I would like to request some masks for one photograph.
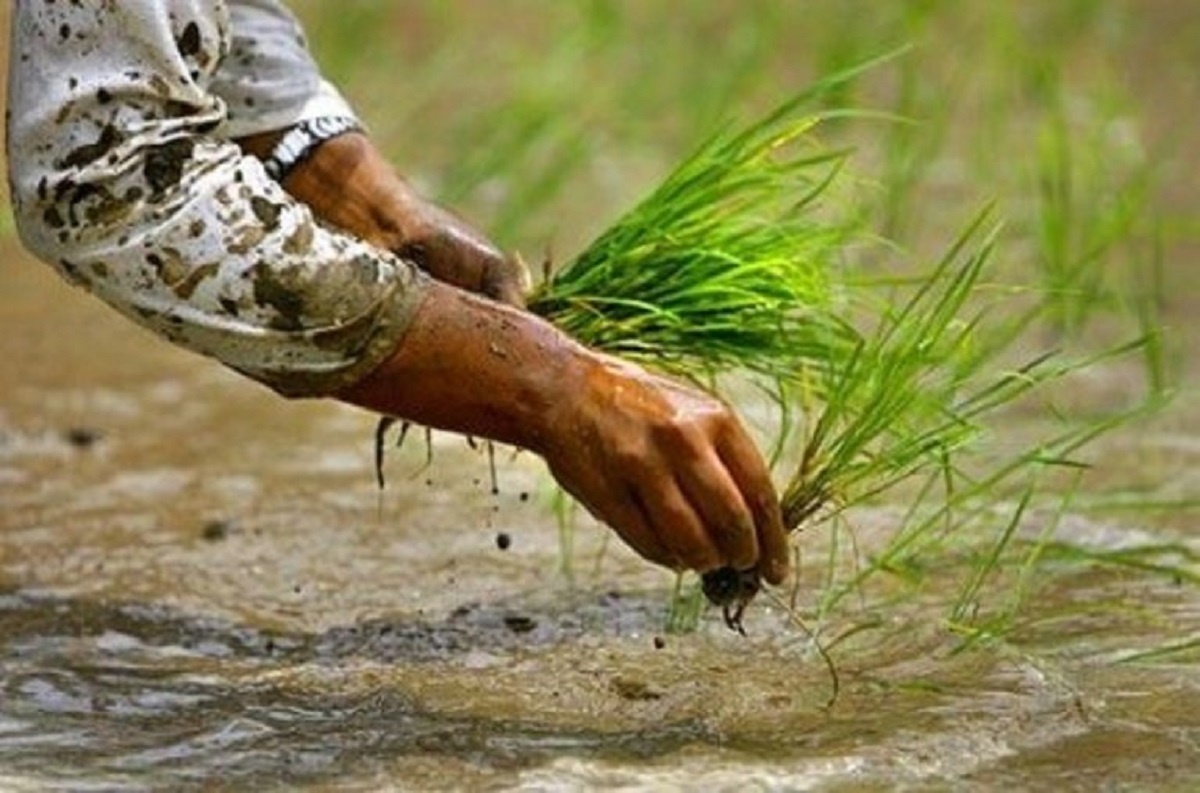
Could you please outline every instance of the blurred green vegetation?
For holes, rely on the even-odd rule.
[[[567,262],[659,183],[679,160],[722,125],[754,119],[823,75],[902,45],[913,45],[908,55],[825,98],[829,107],[854,107],[896,115],[893,122],[852,120],[822,125],[827,145],[856,148],[850,167],[862,184],[851,198],[864,226],[889,244],[847,252],[875,262],[881,274],[903,276],[936,257],[980,206],[993,202],[1002,221],[1000,268],[1055,317],[1050,333],[1066,343],[1094,336],[1111,342],[1151,317],[1166,316],[1175,345],[1157,348],[1146,362],[1158,385],[1179,374],[1198,283],[1190,268],[1176,265],[1200,242],[1200,198],[1183,165],[1199,134],[1181,115],[1189,97],[1200,100],[1194,64],[1200,61],[1200,17],[1165,1],[1071,0],[1050,4],[944,0],[775,2],[594,0],[572,3],[532,0],[480,3],[427,0],[398,4],[369,0],[348,3],[296,0],[318,59],[360,110],[398,167],[426,191],[468,216],[539,271],[544,261]]]
[[[739,3],[726,0],[556,2],[533,0],[481,3],[428,0],[397,4],[368,0],[346,3],[296,1],[319,61],[367,117],[377,137],[407,173],[489,229],[505,244],[535,254],[550,246],[563,258],[591,239],[722,121],[759,115],[819,76],[907,42],[915,46],[910,56],[828,102],[896,112],[913,124],[855,126],[842,132],[859,147],[860,171],[876,183],[871,227],[909,247],[947,237],[969,211],[948,218],[946,210],[997,198],[1002,215],[1014,219],[1010,235],[1038,245],[1068,290],[1070,261],[1115,235],[1128,242],[1120,227],[1136,223],[1127,190],[1150,190],[1146,177],[1179,156],[1171,119],[1160,118],[1153,97],[1137,94],[1142,56],[1172,73],[1140,76],[1185,86],[1198,46],[1185,35],[1200,24],[1160,2],[1158,14],[1145,14],[1145,4],[1112,0],[1066,0],[1053,4],[919,1],[879,4],[867,0]],[[1172,211],[1171,227],[1195,233],[1195,208],[1156,206]],[[1065,240],[1055,226],[1065,223],[1077,239]]]

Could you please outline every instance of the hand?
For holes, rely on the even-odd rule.
[[[402,216],[394,220],[404,240],[392,248],[394,252],[415,264],[440,281],[511,305],[522,306],[530,284],[528,272],[520,258],[505,256],[479,232],[457,216],[410,193],[396,201],[396,212]]]
[[[324,142],[285,178],[284,187],[297,199],[307,204],[317,217],[411,261],[440,281],[511,305],[522,306],[529,287],[528,272],[519,258],[505,256],[481,233],[464,220],[419,196],[413,188],[389,165],[367,136],[352,132]],[[278,131],[247,137],[238,141],[245,152],[264,158],[284,132]]]
[[[690,568],[702,572],[729,566],[739,570],[756,569],[769,583],[781,583],[788,571],[788,549],[779,505],[765,462],[729,408],[711,396],[579,345],[543,320],[522,311],[433,282],[395,354],[377,370],[338,396],[345,401],[425,425],[528,448],[545,458],[557,480],[646,559],[676,569]]]
[[[613,358],[598,356],[600,363],[586,378],[583,391],[560,407],[543,453],[556,479],[597,517],[615,529],[630,546],[648,560],[675,569],[692,569],[702,573],[727,566],[739,570],[757,569],[768,582],[779,585],[786,576],[788,565],[787,541],[777,497],[764,461],[732,412],[717,399]]]

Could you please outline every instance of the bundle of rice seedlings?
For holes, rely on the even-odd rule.
[[[833,349],[852,350],[856,333],[840,318],[837,268],[843,248],[858,230],[856,221],[819,203],[841,171],[849,152],[823,147],[815,132],[833,114],[810,110],[816,98],[868,68],[868,64],[824,80],[745,129],[717,133],[689,155],[659,186],[563,268],[548,275],[528,300],[528,308],[590,346],[700,381],[724,372],[738,369],[773,381],[802,367],[824,368],[835,355]]]
[[[732,371],[747,373],[777,398],[780,415],[778,446],[792,451],[795,468],[786,478],[780,505],[791,531],[825,520],[914,480],[922,483],[912,496],[911,515],[933,495],[941,498],[926,517],[898,529],[883,557],[914,547],[969,498],[996,496],[1001,485],[1024,471],[1059,459],[1036,448],[976,471],[988,419],[1033,389],[1096,361],[1059,362],[1050,355],[1016,356],[1017,341],[1041,318],[1024,309],[997,321],[980,293],[996,237],[986,210],[974,219],[928,273],[910,283],[907,294],[843,273],[843,249],[860,234],[857,219],[831,205],[831,192],[842,173],[849,153],[824,146],[817,135],[823,123],[851,112],[813,109],[827,92],[844,86],[886,56],[828,78],[744,129],[721,131],[692,152],[659,186],[563,268],[548,275],[528,301],[528,308],[586,344],[718,388],[717,376]],[[699,592],[724,609],[727,624],[740,631],[742,612],[761,587],[756,571],[721,570],[704,576]],[[1053,447],[1071,452],[1109,424],[1062,435]]]
[[[873,61],[829,78],[745,129],[717,134],[686,159],[653,192],[558,273],[547,276],[528,306],[586,344],[713,385],[717,374],[738,369],[771,386],[782,416],[779,444],[793,446],[796,468],[786,479],[781,504],[789,530],[826,519],[920,477],[945,483],[942,511],[959,502],[955,482],[972,481],[967,471],[991,416],[1042,383],[1060,378],[1090,362],[1060,363],[1048,354],[1010,361],[1024,330],[1040,319],[1023,310],[1012,320],[990,318],[978,290],[992,254],[996,230],[987,231],[989,212],[980,213],[933,268],[900,297],[842,273],[841,251],[859,232],[855,222],[823,202],[843,170],[848,152],[825,148],[815,134],[823,122],[846,111],[807,111],[815,99],[859,76]],[[755,571],[721,570],[703,577],[701,592],[725,610],[726,623],[740,631],[742,612],[761,587]],[[1032,453],[981,476],[996,493],[1002,481],[1046,461]],[[798,438],[784,438],[796,414],[803,418]],[[920,503],[932,493],[926,485],[913,498]]]
[[[964,312],[992,250],[992,234],[974,253],[965,253],[968,242],[980,232],[987,214],[980,214],[905,302],[897,304],[885,299],[865,305],[875,310],[875,331],[863,334],[852,350],[812,376],[819,398],[808,398],[806,420],[796,440],[798,461],[783,490],[781,504],[785,526],[791,531],[872,498],[927,470],[943,470],[956,464],[956,452],[977,438],[982,429],[975,418],[987,408],[1009,401],[1031,381],[1007,379],[983,394],[964,396],[989,357],[974,339],[981,316],[965,317]],[[704,576],[703,590],[711,602],[724,607],[727,624],[740,631],[742,613],[761,588],[757,572],[726,570]]]
[[[589,346],[715,387],[717,375],[734,371],[748,373],[780,398],[781,411],[789,411],[782,399],[783,383],[799,371],[820,370],[847,356],[857,343],[857,334],[841,317],[838,266],[844,245],[857,233],[857,220],[821,201],[841,172],[849,152],[823,146],[815,133],[823,122],[848,112],[815,110],[821,98],[892,55],[886,55],[821,80],[764,117],[740,129],[725,129],[706,140],[645,198],[565,266],[547,275],[526,301],[527,308]],[[376,478],[382,488],[384,435],[395,420],[384,417],[376,429]]]
[[[823,372],[822,402],[802,442],[801,458],[782,495],[785,525],[795,530],[828,506],[843,508],[883,492],[922,469],[950,464],[956,451],[972,442],[982,430],[977,419],[990,408],[1009,402],[1034,381],[1033,372],[1042,361],[1032,361],[1023,378],[1004,377],[973,394],[977,378],[999,350],[985,346],[977,336],[984,313],[965,314],[993,249],[994,230],[975,251],[967,253],[966,246],[981,230],[987,215],[981,213],[904,303],[882,303],[874,332],[862,338],[851,354]]]

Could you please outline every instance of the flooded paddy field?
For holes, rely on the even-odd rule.
[[[895,586],[830,618],[821,633],[838,673],[839,692],[809,636],[770,598],[759,599],[746,615],[746,638],[727,630],[714,610],[689,634],[665,630],[672,576],[647,567],[581,515],[566,575],[551,482],[537,459],[500,449],[495,493],[486,457],[457,437],[435,434],[430,463],[419,432],[388,457],[386,490],[374,487],[372,416],[332,404],[284,401],[212,363],[173,349],[66,284],[23,252],[11,232],[0,243],[0,717],[0,790],[284,789],[775,789],[864,790],[955,786],[970,789],[1186,789],[1200,780],[1200,601],[1196,499],[1200,494],[1200,324],[1195,262],[1200,254],[1200,200],[1190,156],[1164,153],[1155,210],[1164,220],[1166,295],[1162,309],[1175,367],[1175,398],[1161,414],[1101,439],[1090,481],[1101,494],[1132,493],[1127,509],[1071,510],[1057,526],[1059,540],[1098,553],[1153,546],[1165,549],[1139,566],[1047,562],[1011,633],[965,650],[945,619],[949,588]],[[1154,11],[1094,45],[1127,68],[1148,146],[1186,153],[1200,144],[1190,117],[1200,98],[1197,22],[1172,3],[1150,3]],[[592,166],[597,209],[560,195],[564,240],[582,239],[637,193],[678,150],[666,148]],[[459,45],[499,21],[492,11],[448,21],[426,12],[378,12],[403,43],[437,63],[470,81],[469,65],[432,58],[413,26],[430,36],[455,23]],[[334,56],[334,67],[394,149],[413,159],[377,90],[378,77]],[[900,512],[883,504],[857,515],[857,541],[865,557],[895,528]],[[1132,388],[1122,372],[1096,374],[1079,401],[1101,407]],[[823,584],[820,562],[800,567],[797,612],[808,615]],[[309,1],[299,6],[319,46],[328,13]],[[486,184],[463,201],[487,222],[494,199]],[[536,223],[513,234],[524,245],[546,242]],[[822,538],[801,537],[808,558],[820,559]],[[1039,419],[1016,414],[1012,433],[1030,431]],[[516,22],[500,37],[508,48],[529,24]],[[1031,516],[1021,533],[1036,537],[1046,516]],[[544,6],[550,28],[571,20]],[[614,162],[629,175],[612,187]],[[447,106],[434,119],[460,118]]]

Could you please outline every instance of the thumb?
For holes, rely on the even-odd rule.
[[[483,290],[486,295],[499,301],[521,308],[525,307],[525,299],[531,287],[532,282],[528,268],[518,253],[490,261],[484,279]]]

